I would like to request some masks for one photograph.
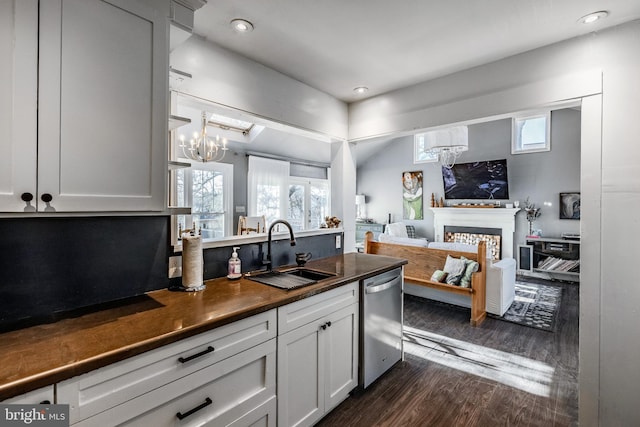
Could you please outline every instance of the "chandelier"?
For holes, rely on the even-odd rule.
[[[211,138],[207,133],[207,127],[208,123],[207,116],[207,112],[202,112],[202,129],[200,133],[195,132],[192,138],[186,143],[184,135],[180,135],[180,144],[179,146],[182,150],[185,157],[195,161],[206,162],[212,162],[219,161],[223,159],[228,149],[226,145],[227,140],[216,135],[215,139]]]
[[[468,130],[467,126],[458,126],[454,127],[426,132],[424,135],[424,151],[437,156],[442,166],[451,169],[462,152],[468,151]]]

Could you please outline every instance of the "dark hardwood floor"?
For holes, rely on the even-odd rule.
[[[560,312],[554,332],[543,331],[491,318],[486,319],[479,327],[469,326],[469,310],[405,295],[405,360],[396,365],[367,389],[353,394],[316,425],[324,427],[371,426],[492,426],[578,426],[578,353],[579,285],[574,284],[527,279],[531,281],[563,287]]]

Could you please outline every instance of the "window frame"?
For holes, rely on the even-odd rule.
[[[217,162],[198,162],[193,160],[179,159],[183,162],[191,166],[177,170],[184,172],[184,183],[185,189],[184,202],[185,207],[193,208],[193,181],[192,170],[214,171],[222,173],[223,177],[223,212],[210,212],[208,213],[222,214],[224,218],[224,228],[223,233],[225,237],[233,234],[233,183],[234,179],[233,170],[233,164]],[[191,210],[189,214],[173,215],[172,223],[173,235],[176,236],[176,241],[180,241],[180,236],[178,236],[178,216],[185,216],[185,224],[193,224],[193,216],[200,214]],[[177,197],[177,176],[172,179],[172,191],[175,197]],[[202,238],[203,242],[215,240],[220,238]],[[187,192],[185,188],[190,188],[192,190]]]
[[[427,163],[433,163],[438,162],[439,158],[437,153],[433,153],[425,151],[425,142],[424,138],[425,132],[422,132],[414,135],[414,164]],[[425,159],[419,159],[419,158],[422,153],[428,157]]]
[[[301,231],[317,229],[310,226],[311,218],[310,212],[311,204],[311,187],[315,184],[321,184],[326,186],[328,194],[327,201],[326,212],[331,212],[331,183],[330,178],[326,179],[301,177],[291,176],[288,183],[289,188],[293,185],[299,185],[304,186],[304,216],[303,223],[304,225]],[[289,216],[290,205],[288,201],[287,212],[287,219]]]
[[[551,111],[545,111],[541,112],[534,112],[512,117],[511,153],[512,155],[541,152],[547,152],[551,150]],[[523,147],[521,139],[522,134],[519,130],[519,123],[525,122],[529,120],[539,119],[544,117],[545,121],[545,139],[544,143],[532,144],[526,144],[533,146],[530,148]]]

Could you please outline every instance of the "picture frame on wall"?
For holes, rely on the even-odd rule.
[[[580,220],[580,207],[581,201],[580,196],[580,192],[564,192],[559,194],[559,219],[565,219]]]
[[[404,171],[402,175],[403,205],[403,219],[416,220],[423,220],[423,171]]]

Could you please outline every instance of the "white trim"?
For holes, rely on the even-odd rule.
[[[547,110],[537,113],[533,112],[525,115],[517,115],[512,118],[511,154],[520,154],[551,151],[551,110]],[[523,147],[521,136],[522,136],[517,123],[540,118],[545,118],[545,138],[544,143],[538,144],[531,148]]]
[[[515,228],[515,216],[520,209],[518,208],[429,208],[433,212],[434,222],[434,229],[435,241],[440,242],[444,241],[444,226],[460,226],[494,228],[500,228],[502,231],[502,238],[501,259],[513,257],[514,236]]]

